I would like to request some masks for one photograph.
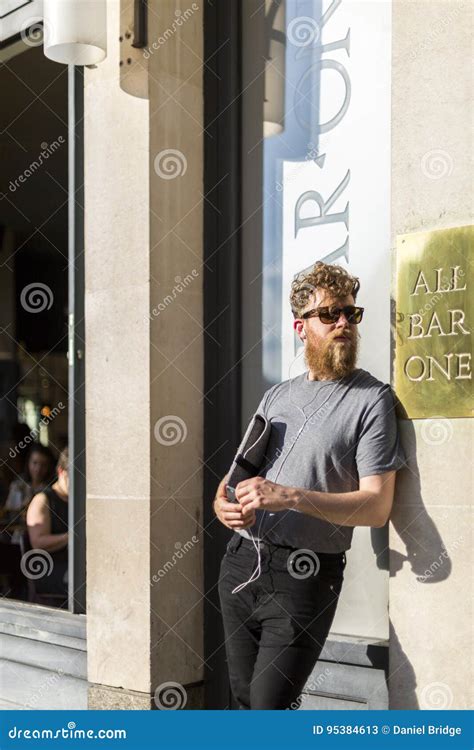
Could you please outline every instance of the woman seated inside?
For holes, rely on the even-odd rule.
[[[0,575],[5,585],[0,585],[1,594],[10,598],[23,599],[27,598],[26,582],[21,570],[21,541],[26,529],[26,509],[33,496],[44,489],[54,481],[54,457],[50,449],[38,443],[33,443],[29,449],[25,463],[24,472],[11,482],[5,504],[1,512],[2,520],[2,531],[0,531]]]
[[[39,443],[34,443],[29,450],[26,460],[24,473],[16,479],[11,482],[7,498],[4,506],[5,510],[16,511],[20,511],[25,508],[29,503],[34,494],[39,492],[49,485],[54,478],[54,458],[51,450],[47,447]]]
[[[32,498],[27,511],[27,527],[32,550],[24,554],[23,565],[26,577],[33,580],[39,600],[53,600],[47,602],[63,608],[67,607],[68,591],[67,577],[68,567],[68,448],[61,452],[57,465],[57,481],[49,488],[44,489]]]

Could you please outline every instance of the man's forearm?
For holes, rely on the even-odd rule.
[[[300,488],[292,488],[290,495],[289,508],[331,523],[348,526],[383,526],[386,520],[381,513],[380,499],[377,493],[364,490],[360,490],[344,493],[331,493],[308,490]]]

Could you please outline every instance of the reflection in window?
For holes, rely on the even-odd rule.
[[[68,71],[48,61],[39,45],[9,57],[7,52],[0,70],[0,86],[3,94],[0,121],[2,136],[2,173],[5,178],[0,205],[0,590],[0,596],[67,608],[67,553],[68,499],[64,449],[68,442],[68,363],[67,359],[68,261],[68,153],[67,149],[68,115]]]
[[[248,266],[246,300],[250,300],[257,285],[261,285],[261,369],[264,387],[296,375],[304,368],[299,341],[293,333],[289,299],[290,282],[296,274],[313,265],[317,259],[345,264],[349,261],[347,196],[350,179],[349,154],[352,143],[348,114],[351,97],[351,83],[348,72],[351,38],[350,19],[342,13],[340,1],[324,2],[313,0],[245,0],[243,15],[244,57],[243,162],[245,193],[250,185],[261,185],[261,194],[253,186],[251,199],[243,195],[243,237],[253,248],[262,247],[260,268],[253,259]],[[258,342],[246,341],[245,351]],[[260,314],[255,308],[249,315]]]

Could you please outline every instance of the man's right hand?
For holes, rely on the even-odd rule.
[[[227,498],[226,489],[226,484],[228,476],[227,474],[220,483],[213,503],[214,511],[219,520],[227,527],[232,530],[244,529],[253,525],[256,519],[255,510],[244,517],[242,515],[242,506],[236,502],[229,502]]]

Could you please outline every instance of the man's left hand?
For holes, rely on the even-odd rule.
[[[254,510],[261,509],[276,512],[291,508],[292,489],[272,482],[262,477],[252,477],[239,483],[236,488],[235,495],[242,508],[242,515],[244,516]]]

